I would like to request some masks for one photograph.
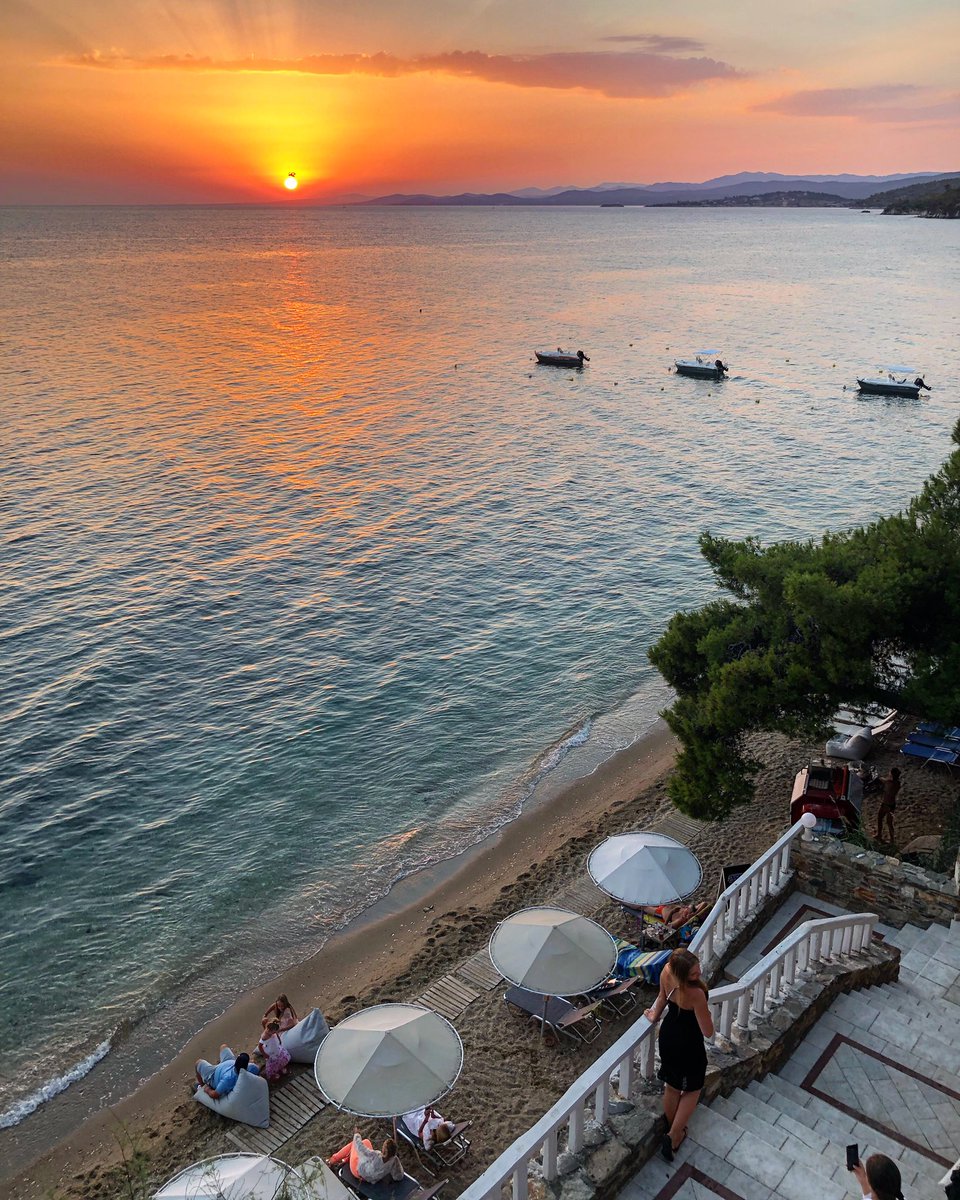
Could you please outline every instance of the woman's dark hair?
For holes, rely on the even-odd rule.
[[[249,1054],[244,1052],[236,1056],[234,1064],[234,1067],[237,1072],[244,1070],[248,1067],[250,1060]]]
[[[894,779],[899,779],[901,774],[900,768],[894,766],[891,770],[891,777]]]
[[[278,995],[275,1005],[278,1012],[278,1016],[282,1014],[285,1009],[290,1007],[289,1001],[286,994],[282,993]]]
[[[901,1188],[902,1184],[901,1174],[896,1164],[884,1154],[873,1154],[866,1159],[865,1168],[867,1179],[877,1200],[903,1200]]]
[[[686,948],[678,948],[673,951],[667,963],[681,987],[689,987],[698,988],[708,995],[708,989],[702,980],[691,981],[689,977],[693,968],[699,964],[699,958]]]
[[[391,1138],[387,1138],[383,1144],[381,1152],[384,1162],[396,1156],[398,1151],[397,1143]]]

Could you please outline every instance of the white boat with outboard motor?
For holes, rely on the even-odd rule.
[[[876,377],[857,378],[859,391],[881,395],[918,399],[921,390],[932,390],[925,382],[921,373],[912,367],[892,365],[877,367],[881,374]]]
[[[696,378],[716,380],[722,379],[729,369],[722,361],[717,350],[710,349],[697,351],[690,357],[676,360],[674,365],[678,374]]]
[[[575,352],[566,352],[558,347],[556,351],[547,351],[535,350],[535,355],[538,363],[542,364],[567,368],[582,368],[585,363],[591,361],[581,349]]]

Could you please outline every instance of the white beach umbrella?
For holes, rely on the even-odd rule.
[[[680,842],[663,834],[652,832],[634,832],[610,837],[591,852],[587,865],[589,874],[599,888],[613,898],[631,907],[654,906],[682,899],[695,891],[702,880],[702,867],[696,856]]]
[[[155,1193],[154,1200],[267,1200],[274,1200],[289,1180],[293,1186],[290,1192],[291,1197],[297,1196],[299,1184],[291,1168],[272,1157],[249,1154],[234,1154],[207,1159],[189,1166],[165,1184]]]
[[[612,936],[596,922],[566,910],[550,907],[532,907],[513,914],[498,925],[489,942],[489,952],[492,963],[505,978],[520,987],[547,997],[587,992],[608,978],[616,962],[617,948]]]
[[[358,1012],[333,1028],[320,1046],[315,1059],[315,1078],[320,1091],[329,1102],[353,1114],[368,1117],[393,1117],[435,1103],[453,1087],[463,1065],[463,1049],[459,1035],[450,1022],[432,1010],[413,1004],[382,1004]]]

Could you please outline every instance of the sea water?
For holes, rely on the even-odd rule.
[[[136,1038],[155,1068],[237,993],[307,955],[402,876],[453,854],[510,820],[535,793],[581,775],[649,729],[669,696],[645,655],[676,609],[697,606],[716,594],[697,534],[806,539],[901,507],[949,451],[960,375],[954,309],[960,225],[839,210],[56,208],[2,210],[0,428],[0,1044],[0,1122],[28,1146],[30,1126],[74,1096],[71,1120],[129,1090],[149,1068],[122,1050]],[[887,360],[923,368],[934,390],[917,402],[858,396],[854,376]],[[721,384],[671,374],[674,357],[717,348],[731,369]],[[591,356],[583,372],[535,366],[533,348],[562,346]],[[98,1064],[85,1089],[67,1086]]]

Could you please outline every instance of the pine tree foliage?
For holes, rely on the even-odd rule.
[[[770,730],[818,741],[825,736],[832,714],[840,707],[887,705],[951,724],[960,724],[960,420],[952,432],[954,451],[904,511],[841,533],[828,533],[819,541],[775,543],[764,548],[757,539],[731,540],[703,533],[699,546],[725,596],[695,611],[677,613],[650,652],[650,660],[676,692],[676,701],[663,715],[682,745],[670,787],[674,803],[691,816],[717,820],[752,799],[754,778],[761,765],[747,757],[744,738],[753,731]]]

